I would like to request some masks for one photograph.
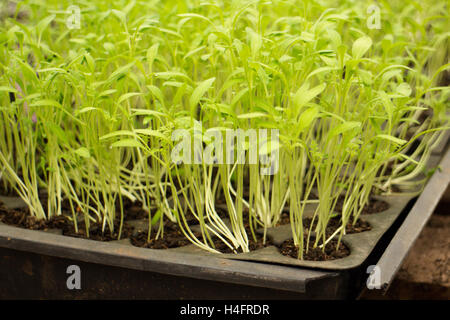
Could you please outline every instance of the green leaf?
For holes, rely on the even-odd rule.
[[[148,85],[147,87],[150,91],[158,100],[162,105],[164,108],[164,97],[162,91],[157,87],[153,85]]]
[[[30,107],[42,107],[46,106],[55,107],[60,110],[73,119],[78,122],[81,123],[79,119],[76,118],[64,108],[63,107],[60,103],[54,100],[48,99],[44,99],[40,100],[30,104]]]
[[[159,46],[159,44],[157,43],[155,44],[147,50],[146,56],[147,58],[147,62],[149,66],[150,72],[152,69],[153,63],[157,55],[158,50]]]
[[[248,88],[244,88],[236,94],[234,96],[230,104],[231,107],[233,107],[236,103],[240,101],[244,95],[248,93],[249,89]]]
[[[242,114],[236,117],[239,119],[249,119],[265,117],[269,117],[270,116],[266,113],[260,112],[252,112],[250,113]]]
[[[317,74],[328,71],[337,70],[337,68],[335,67],[331,67],[327,66],[329,67],[323,67],[315,69],[315,70],[308,75],[306,79],[308,79]]]
[[[412,90],[409,84],[407,83],[401,83],[396,89],[396,93],[397,93],[403,96],[408,97],[411,95]]]
[[[89,53],[85,53],[84,56],[84,58],[91,72],[95,71],[95,62],[91,55]]]
[[[132,62],[128,64],[115,70],[109,77],[107,81],[110,82],[111,82],[121,77],[126,74],[129,70],[134,64],[134,62]]]
[[[183,39],[183,36],[179,34],[179,33],[169,29],[157,27],[154,27],[154,28],[162,33],[163,33],[167,34],[172,35],[178,38]]]
[[[11,87],[5,86],[0,86],[0,91],[3,91],[15,93],[20,93],[17,90]]]
[[[396,144],[401,145],[405,144],[407,141],[390,135],[384,134],[380,134],[374,137],[376,138],[385,139],[390,141]]]
[[[398,157],[401,158],[405,159],[417,165],[419,164],[419,162],[407,155],[402,153],[400,153],[399,152]]]
[[[132,116],[142,116],[140,115],[153,116],[160,117],[160,116],[164,117],[168,117],[165,114],[154,110],[142,109],[133,109],[132,107],[131,111],[133,112]]]
[[[132,139],[122,139],[124,140],[120,140],[111,144],[111,147],[136,147],[140,148],[143,147],[141,143],[139,141]]]
[[[251,29],[247,27],[246,30],[248,32],[250,39],[250,43],[251,53],[252,57],[256,57],[259,52],[260,52],[262,45],[262,39],[261,35],[255,32]]]
[[[340,44],[341,46],[342,41],[341,37],[339,33],[333,29],[328,29],[327,32],[328,36],[332,42],[334,47],[337,48]]]
[[[152,218],[151,222],[152,226],[156,225],[158,221],[161,217],[161,211],[162,210],[158,209]]]
[[[102,140],[100,141],[105,140],[113,137],[120,136],[128,135],[137,137],[136,133],[133,132],[128,130],[118,130],[102,136],[98,139]]]
[[[147,136],[152,136],[157,137],[166,141],[170,142],[170,140],[164,135],[160,132],[152,129],[136,129],[133,131],[137,134],[139,134]]]
[[[117,89],[109,89],[107,90],[106,90],[100,93],[99,96],[100,97],[106,96],[111,94],[117,92]]]
[[[345,122],[333,128],[329,131],[328,136],[330,139],[340,134],[342,134],[353,129],[360,128],[362,123],[353,121],[347,121],[349,122]]]
[[[74,149],[74,154],[75,153],[81,157],[86,158],[90,158],[90,153],[88,149],[84,147],[81,147],[79,148],[75,150]]]
[[[126,15],[125,13],[115,9],[113,9],[111,10],[114,15],[121,21],[124,26],[126,26]]]
[[[103,44],[103,48],[107,51],[109,52],[113,52],[115,49],[115,45],[113,43],[107,42]]]
[[[196,54],[198,52],[206,48],[206,46],[202,45],[204,46],[201,46],[192,50],[186,54],[183,58],[184,59],[186,59],[191,56]]]
[[[85,113],[91,111],[95,111],[100,109],[93,107],[86,107],[75,111],[75,115],[77,115]]]
[[[48,26],[54,19],[56,16],[53,14],[43,19],[37,24],[36,28],[38,35],[39,43],[42,36],[42,35],[45,30]]]
[[[52,107],[62,108],[61,104],[58,102],[54,100],[46,99],[42,99],[44,100],[41,100],[34,102],[30,104],[31,107],[48,106],[54,106]]]
[[[354,59],[358,59],[362,58],[367,51],[368,51],[372,44],[372,40],[371,38],[367,36],[363,36],[355,41],[353,44],[352,51],[352,55]]]
[[[318,107],[313,107],[304,111],[300,116],[298,121],[297,134],[298,135],[300,134],[307,129],[308,129],[314,120],[318,116],[319,112]]]
[[[36,72],[29,64],[18,57],[14,55],[12,55],[12,57],[22,68],[21,72],[24,74],[25,78],[28,82],[37,81],[39,81],[38,76],[37,78]]]
[[[121,96],[120,97],[117,102],[119,104],[128,99],[132,97],[141,95],[144,93],[138,92],[132,92],[124,94]]]
[[[309,83],[305,83],[298,89],[294,96],[294,105],[299,112],[302,107],[313,99],[318,95],[325,89],[326,85],[325,83],[309,89]]]
[[[279,141],[275,140],[268,140],[262,142],[259,149],[259,155],[267,155],[272,153],[272,152],[277,150],[280,149],[280,145]]]
[[[164,72],[153,73],[156,78],[166,79],[165,80],[172,78],[176,78],[179,77],[189,81],[190,79],[187,75],[181,72],[171,71],[166,71]]]
[[[206,17],[199,14],[191,13],[185,13],[181,14],[178,14],[179,17],[192,18],[198,18],[206,21],[212,24],[213,24],[211,20]]]
[[[195,109],[200,100],[207,91],[211,87],[215,80],[215,76],[202,82],[196,87],[191,96],[189,102],[189,103],[191,111],[192,113]]]
[[[46,125],[52,134],[56,136],[61,142],[69,144],[69,137],[68,135],[60,126],[53,123],[47,123]]]

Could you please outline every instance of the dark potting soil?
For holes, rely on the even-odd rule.
[[[14,197],[18,197],[19,195],[12,189],[8,189],[8,190],[4,188],[4,187],[1,183],[0,185],[0,195],[5,196]]]
[[[389,210],[389,205],[386,201],[371,198],[369,201],[369,203],[365,205],[361,214],[372,214],[382,212],[387,210],[388,208]]]
[[[353,226],[352,221],[348,222],[346,226],[346,231],[345,229],[346,234],[358,233],[371,230],[372,228],[369,223],[359,218]],[[337,216],[330,219],[327,225],[326,231],[325,233],[326,237],[331,236],[341,225],[341,216]],[[304,221],[304,228],[309,230],[311,224],[312,218],[305,218]],[[313,232],[317,223],[317,219],[315,219],[312,230]]]
[[[124,199],[123,204],[124,221],[137,220],[148,218],[148,211],[142,208],[142,203],[138,202],[133,202],[128,199]],[[116,214],[119,218],[120,216],[120,207],[118,203],[116,206],[117,210]],[[154,213],[153,211],[152,214]]]
[[[148,241],[148,232],[146,231],[133,234],[130,238],[131,243],[135,246],[154,249],[165,249],[181,247],[192,244],[185,236],[178,225],[169,221],[164,224],[164,231],[163,238],[155,239],[157,232],[155,231],[152,233],[150,241]],[[258,234],[256,242],[250,235],[249,238],[249,248],[251,251],[259,249],[272,244],[271,240],[267,237],[265,244],[263,241],[263,237]],[[222,253],[233,253],[233,251],[223,242],[217,237],[213,237],[212,239],[215,249]],[[195,238],[201,239],[202,237],[201,232],[194,232]]]
[[[290,214],[287,212],[282,212],[282,213],[279,220],[277,224],[277,226],[288,224],[290,224]]]
[[[364,207],[361,213],[362,214],[372,214],[381,212],[386,210],[389,208],[389,204],[387,202],[370,197],[368,202]],[[339,197],[334,210],[339,213],[343,210],[342,209],[344,201],[344,197]]]
[[[198,219],[190,212],[184,214],[187,224],[191,226],[196,225],[200,224],[199,223]]]
[[[123,203],[124,221],[141,220],[148,220],[149,215],[147,210],[142,207],[142,203],[138,201],[133,202],[127,198],[123,199]],[[198,221],[192,213],[188,212],[189,213],[185,213],[185,219],[189,225],[194,225],[198,224]],[[116,217],[120,217],[120,204],[117,200],[116,206],[117,210],[116,211]],[[157,211],[154,207],[151,211],[152,219]]]
[[[114,221],[114,231],[110,232],[108,224],[105,225],[104,233],[102,230],[102,223],[96,222],[92,223],[92,221],[89,226],[89,236],[87,235],[84,221],[77,224],[78,232],[75,232],[74,226],[72,222],[66,221],[66,223],[62,229],[64,235],[73,237],[82,238],[99,241],[113,241],[119,239],[120,221]],[[122,227],[120,239],[129,238],[133,231],[133,227],[124,222]]]
[[[256,234],[256,241],[253,237],[249,231],[248,232],[249,250],[252,251],[260,249],[269,246],[273,244],[271,239],[270,238],[266,236],[266,241],[264,242],[263,236],[259,234]],[[227,254],[236,253],[222,241],[218,238],[216,237],[212,239],[214,243],[214,248],[218,251],[222,253]],[[237,253],[242,253],[242,249],[238,249]]]
[[[372,228],[368,222],[362,219],[358,219],[354,225],[352,220],[351,220],[347,223],[346,228],[346,234],[350,234],[363,232],[366,231],[370,231]],[[331,234],[335,232],[341,225],[341,218],[342,217],[338,216],[337,217],[331,218],[329,222],[327,227],[329,227]]]
[[[130,240],[133,246],[155,249],[165,249],[181,247],[191,244],[191,243],[185,236],[181,230],[178,225],[169,221],[164,223],[164,229],[163,238],[156,239],[157,231],[152,232],[151,237],[149,242],[148,239],[148,231],[140,232],[136,234],[131,235]],[[194,232],[195,237],[199,238],[201,236],[198,232]]]
[[[369,203],[365,205],[361,214],[373,214],[385,211],[389,208],[389,204],[387,202],[373,198],[369,198]],[[277,226],[285,225],[286,224],[290,224],[290,215],[287,207],[287,210],[283,211],[277,224]],[[360,232],[370,230],[370,227],[367,222],[362,221],[359,219],[354,227],[355,228],[347,229],[350,233],[355,233],[350,231],[354,230],[352,229],[358,230],[356,229],[364,228],[364,230],[357,231],[355,232]],[[343,198],[339,198],[334,211],[342,212]]]
[[[227,207],[225,203],[221,203],[223,204],[216,204],[215,209],[220,218],[224,219],[225,218],[229,218],[228,211]]]
[[[340,259],[350,255],[350,250],[342,241],[337,249],[338,240],[332,240],[326,245],[324,250],[318,247],[314,248],[314,242],[311,238],[308,248],[308,250],[304,249],[303,256],[303,260],[314,261],[324,261]],[[283,242],[279,247],[280,253],[286,256],[289,256],[293,258],[298,259],[298,247],[293,243],[295,242],[291,239]],[[307,240],[305,236],[304,243],[306,247]]]
[[[38,230],[45,231],[51,229],[57,229],[62,230],[63,235],[82,238],[87,238],[86,230],[84,221],[78,222],[78,232],[75,232],[74,223],[68,218],[69,214],[64,214],[59,216],[53,217],[49,220],[38,219],[30,214],[28,209],[7,209],[0,206],[0,221],[6,224],[32,230]],[[120,226],[120,222],[116,220],[114,227],[114,232],[110,233],[108,225],[105,226],[105,232],[102,232],[102,224],[97,222],[90,224],[89,239],[100,241],[108,241],[117,240]],[[121,234],[121,238],[126,238],[130,236],[134,228],[124,223]]]
[[[0,221],[6,224],[20,227],[32,230],[44,230],[49,229],[48,221],[36,219],[34,216],[29,215],[28,209],[14,210],[7,209],[0,206]]]

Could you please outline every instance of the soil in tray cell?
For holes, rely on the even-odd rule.
[[[353,225],[352,221],[348,222],[346,226],[346,234],[358,233],[371,230],[372,229],[369,223],[360,218],[357,222]],[[331,236],[342,224],[340,215],[330,219],[327,225],[327,228],[325,233],[327,237]],[[304,221],[304,228],[309,230],[311,223],[312,219],[307,217]],[[317,224],[317,219],[313,223],[312,232]]]
[[[314,239],[310,239],[308,250],[304,250],[303,257],[304,260],[313,261],[326,261],[338,259],[343,258],[350,255],[350,250],[342,241],[340,244],[338,249],[336,249],[337,245],[337,240],[332,240],[326,245],[324,250],[318,247],[314,248]],[[279,250],[281,254],[297,259],[298,257],[298,247],[294,243],[292,239],[285,241],[279,246]],[[304,242],[305,248],[306,246],[307,240],[305,236]]]
[[[120,221],[114,221],[114,231],[112,232],[109,231],[109,226],[107,223],[103,232],[102,224],[97,222],[90,224],[89,231],[89,238],[87,235],[85,226],[84,222],[77,224],[78,232],[75,232],[74,226],[72,222],[67,222],[62,229],[64,235],[69,236],[88,239],[92,240],[103,241],[113,241],[119,239]],[[125,239],[130,237],[133,231],[133,227],[129,226],[127,223],[123,223],[120,239]]]
[[[49,220],[38,219],[30,215],[28,209],[11,210],[0,206],[0,221],[6,224],[27,229],[45,231],[51,229],[57,229],[62,230],[63,235],[81,238],[88,238],[86,233],[84,221],[78,222],[78,232],[75,232],[75,228],[73,222],[68,218],[68,214],[64,214],[59,216],[53,217]],[[116,221],[114,225],[114,232],[110,233],[108,224],[107,223],[103,233],[102,228],[102,224],[97,222],[91,222],[89,230],[89,239],[100,241],[110,241],[117,240],[120,227],[120,221]],[[133,228],[125,223],[124,222],[122,229],[121,238],[127,238],[131,235]]]
[[[364,207],[361,213],[362,214],[372,214],[382,212],[388,209],[389,208],[389,204],[387,202],[370,197],[369,201]],[[344,197],[339,197],[338,202],[337,200],[336,206],[334,210],[337,212],[341,212],[342,210]]]
[[[250,251],[254,251],[268,246],[272,245],[272,242],[270,238],[266,237],[265,243],[263,236],[259,234],[255,234],[256,236],[256,242],[250,232],[248,232],[247,231],[249,244],[248,243],[249,249]],[[227,254],[235,253],[232,249],[224,243],[224,242],[217,238],[214,238],[213,241],[214,241],[214,245],[216,250],[222,253]],[[241,248],[236,253],[242,253],[242,252]]]
[[[163,238],[160,237],[156,240],[157,231],[153,231],[150,237],[150,239],[148,242],[148,231],[145,231],[134,234],[130,237],[131,242],[133,246],[155,249],[167,249],[181,247],[191,244],[191,243],[186,237],[178,226],[178,225],[172,222],[168,221],[164,223],[164,229]],[[195,237],[201,237],[200,233],[194,232]]]

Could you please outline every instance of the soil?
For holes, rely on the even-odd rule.
[[[148,211],[144,210],[142,207],[142,203],[138,202],[133,202],[126,198],[124,199],[123,200],[123,204],[124,220],[127,221],[134,220],[138,220],[146,218],[148,218]],[[120,203],[116,203],[116,208],[120,208],[119,204]],[[118,216],[120,216],[120,209],[118,211]]]
[[[134,234],[130,237],[131,243],[135,246],[154,249],[165,249],[181,247],[191,244],[191,243],[184,235],[178,226],[169,221],[164,224],[164,237],[162,238],[154,239],[157,233],[156,231],[152,233],[152,238],[148,242],[148,232],[146,231]],[[249,236],[249,247],[250,251],[256,250],[272,244],[271,240],[267,237],[265,243],[263,243],[263,237],[257,234],[257,241],[253,240],[251,236]],[[215,249],[222,253],[233,253],[233,251],[223,242],[217,237],[213,237],[212,239]],[[202,234],[198,232],[194,232],[195,237],[201,240]]]
[[[372,228],[368,222],[364,220],[360,219],[358,219],[355,224],[352,224],[351,222],[347,224],[346,229],[346,233],[349,234],[358,233],[366,231],[370,231]]]
[[[133,202],[127,198],[123,198],[123,203],[124,221],[141,220],[143,219],[148,221],[148,211],[142,208],[142,202],[138,201]],[[190,211],[184,215],[189,225],[194,225],[198,224],[198,221],[192,213]],[[120,218],[120,204],[117,200],[116,206],[117,210],[116,215]],[[151,210],[152,218],[156,213],[156,208]]]
[[[6,224],[32,230],[38,230],[45,231],[51,229],[57,229],[62,230],[63,235],[82,238],[87,238],[99,241],[110,241],[117,240],[120,227],[120,222],[116,220],[113,233],[109,232],[109,228],[107,224],[105,227],[105,232],[102,232],[102,223],[91,223],[90,228],[89,237],[87,237],[84,220],[78,223],[78,233],[75,232],[74,225],[70,219],[68,214],[64,214],[60,216],[54,217],[49,220],[38,219],[33,216],[31,216],[28,209],[12,210],[0,206],[0,221]],[[130,236],[133,230],[133,228],[124,223],[121,234],[121,238],[126,238]]]
[[[91,223],[89,227],[89,238],[87,235],[84,220],[82,223],[78,223],[78,232],[75,232],[72,222],[67,222],[62,229],[63,235],[99,241],[113,241],[119,239],[120,221],[115,221],[114,226],[114,232],[109,232],[109,226],[110,225],[106,224],[104,232],[102,230],[102,224],[98,222]],[[129,226],[125,221],[122,227],[121,235],[120,239],[129,238],[133,231],[133,227]]]
[[[23,10],[21,10],[17,11],[17,4],[11,1],[7,1],[9,2],[5,2],[4,6],[0,11],[0,21],[3,21],[6,17],[10,18],[14,18],[15,20],[19,22],[23,22],[28,19],[29,15],[27,11]]]
[[[252,251],[260,249],[269,246],[273,244],[271,239],[267,236],[265,243],[262,235],[256,234],[256,242],[253,238],[250,232],[248,232],[249,248],[250,251]],[[219,239],[218,238],[214,238],[213,240],[215,249],[222,253],[226,254],[230,254],[235,252],[231,249],[223,242]],[[238,249],[238,253],[242,253],[242,249]]]
[[[225,218],[229,218],[229,217],[226,204],[224,203],[220,204],[216,204],[216,205],[215,209],[220,218],[224,219]]]
[[[370,199],[368,204],[365,205],[361,214],[372,214],[382,212],[387,210],[388,208],[389,210],[389,204],[386,202],[381,200],[373,199],[374,198]]]
[[[175,248],[185,246],[192,243],[185,237],[183,233],[177,225],[169,221],[164,224],[164,231],[163,238],[156,239],[157,232],[156,231],[152,233],[150,241],[148,241],[148,231],[133,234],[130,238],[131,243],[135,246],[140,247],[155,249],[164,249]],[[201,237],[200,233],[194,232],[194,234],[197,238]]]
[[[49,229],[48,221],[43,220],[39,220],[34,217],[29,215],[28,210],[9,210],[4,208],[0,206],[0,221],[6,224],[20,227],[32,230],[44,230]]]
[[[338,249],[336,251],[337,244],[337,240],[332,240],[325,246],[325,250],[317,247],[315,249],[313,246],[315,241],[310,241],[308,248],[308,251],[304,250],[303,259],[309,261],[326,261],[339,259],[350,255],[350,250],[342,241],[340,244]],[[298,257],[298,247],[294,243],[292,239],[285,241],[279,246],[279,250],[281,254],[297,259]],[[305,236],[304,243],[306,247],[307,240]]]
[[[319,198],[317,194],[313,192],[312,191],[309,195],[308,200],[319,200]]]
[[[198,219],[190,212],[186,213],[185,214],[185,218],[188,224],[189,225],[193,226],[194,225],[198,225],[199,223]]]
[[[7,190],[3,184],[0,184],[0,195],[5,196],[17,197],[19,196],[15,190],[11,188]]]
[[[361,214],[373,214],[385,211],[389,208],[389,204],[387,202],[370,197],[368,204],[365,205]],[[371,229],[367,222],[362,221],[359,219],[355,226],[351,227],[347,226],[347,233],[352,233],[365,231]],[[290,223],[290,216],[288,210],[283,212],[282,212],[281,216],[277,224],[277,226],[288,224]],[[334,211],[342,212],[343,198],[339,198]]]
[[[281,214],[279,219],[276,225],[276,226],[287,225],[285,224],[290,224],[290,218],[289,207],[285,207],[282,213]]]
[[[372,214],[382,212],[388,209],[389,208],[389,204],[387,202],[370,197],[368,202],[364,207],[361,213],[362,214]],[[336,204],[335,209],[336,212],[341,212],[342,210],[344,197],[339,197],[339,198]]]
[[[351,221],[347,223],[345,232],[348,234],[358,233],[371,230],[372,228],[368,222],[361,219],[358,219],[354,226]],[[337,216],[330,219],[326,231],[326,236],[328,237],[332,235],[341,225],[341,216]],[[308,229],[311,225],[312,218],[304,219],[304,227]],[[313,231],[317,223],[317,219],[316,219],[313,226]]]
[[[287,212],[282,212],[282,213],[279,220],[277,224],[278,226],[288,224],[290,224],[290,214]]]
[[[308,252],[305,250],[303,258],[304,260],[315,261],[322,261],[333,260],[345,257],[350,254],[349,248],[342,242],[341,242],[337,251],[336,249],[338,241],[337,239],[333,239],[325,246],[325,250],[313,247],[314,241],[310,240]],[[361,219],[360,219],[353,225],[350,221],[346,226],[346,234],[358,233],[371,230],[372,229],[369,223]],[[294,241],[291,239],[283,242],[279,247],[280,252],[284,255],[290,256],[294,258],[298,258],[298,247],[294,246]],[[337,216],[330,219],[325,232],[326,237],[330,237],[341,225],[341,216]],[[306,218],[304,221],[304,228],[307,229],[311,226],[312,218]],[[305,235],[304,243],[307,244],[307,239]],[[315,220],[313,227],[313,229],[317,222]]]
[[[447,214],[443,215],[434,214],[430,219],[420,235],[411,251],[405,260],[398,274],[398,278],[411,282],[427,283],[431,284],[444,286],[450,289],[450,240],[449,236],[450,226],[450,215],[447,210]]]
[[[447,199],[444,197],[418,238],[407,257],[403,263],[399,272],[385,295],[377,290],[366,290],[361,297],[361,299],[377,300],[406,299],[429,299],[450,300],[450,239],[448,235],[450,234],[450,213],[448,208],[450,207],[450,187],[447,192]]]
[[[176,224],[169,221],[165,222],[164,238],[155,239],[157,232],[152,233],[152,237],[149,242],[147,231],[133,234],[133,227],[129,226],[126,221],[135,220],[148,220],[148,212],[142,208],[140,202],[132,202],[127,199],[123,199],[124,213],[124,224],[122,229],[121,238],[130,238],[131,243],[136,246],[155,249],[164,249],[180,247],[191,244]],[[68,203],[63,203],[63,210],[65,214],[47,221],[39,220],[29,215],[28,209],[18,210],[8,210],[0,207],[0,221],[25,228],[36,230],[59,229],[67,236],[87,238],[84,220],[80,220],[78,224],[78,232],[76,233],[68,212],[70,207]],[[307,260],[324,260],[335,259],[349,254],[349,249],[342,244],[337,252],[333,247],[337,242],[333,239],[327,246],[324,253],[321,249],[311,248],[305,258]],[[120,222],[116,220],[113,233],[109,232],[109,228],[107,224],[103,233],[101,223],[90,223],[89,239],[100,241],[108,241],[117,240]],[[256,241],[251,235],[248,221],[243,222],[249,236],[249,246],[250,252],[273,244],[269,237],[264,243],[262,235],[256,233]],[[389,206],[385,202],[372,199],[364,209],[364,213],[372,213],[385,210]],[[360,219],[354,226],[350,222],[345,229],[347,233],[363,232],[372,229],[368,223]],[[213,240],[214,246],[220,253],[235,253],[219,239],[214,236]],[[340,225],[340,216],[331,219],[326,231],[326,236],[333,234]],[[297,251],[286,241],[283,245],[286,254],[296,257]],[[288,212],[283,212],[279,224],[288,224],[290,221]],[[193,214],[187,214],[188,224],[193,225],[199,223]],[[227,211],[219,204],[217,210],[222,218],[228,217]],[[312,219],[305,219],[305,227],[309,227]],[[195,233],[196,238],[201,238],[201,233]],[[317,198],[314,194],[310,194],[312,199]],[[44,195],[42,203],[46,203]]]

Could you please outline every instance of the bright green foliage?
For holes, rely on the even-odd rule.
[[[216,253],[212,238],[217,237],[236,252],[247,252],[258,227],[266,229],[278,224],[284,210],[289,212],[293,236],[302,259],[305,238],[320,247],[329,240],[324,232],[338,202],[342,201],[342,225],[335,235],[342,236],[348,223],[355,223],[372,192],[390,193],[394,184],[414,191],[424,180],[419,178],[432,149],[441,139],[443,130],[448,128],[449,20],[447,2],[442,0],[379,1],[381,30],[367,28],[367,2],[346,0],[270,1],[199,1],[195,0],[141,1],[75,1],[81,10],[80,28],[70,29],[66,22],[70,15],[66,10],[74,1],[26,0],[0,8],[0,185],[15,190],[28,205],[32,215],[44,219],[63,214],[62,201],[69,201],[74,221],[82,214],[88,231],[90,221],[102,222],[105,231],[113,231],[116,219],[123,225],[123,200],[139,201],[149,214],[149,237],[163,237],[165,219],[177,222],[187,238],[200,247]],[[187,129],[194,141],[212,142],[208,128],[223,132],[227,129],[279,129],[280,143],[268,146],[279,153],[279,170],[273,176],[260,174],[261,163],[206,164],[176,164],[170,158],[176,142],[171,139],[176,129]],[[304,231],[303,220],[307,206],[314,206],[313,215],[316,238]],[[201,236],[197,238],[186,218],[188,213],[193,214],[200,225]],[[218,210],[218,201],[229,214],[226,220]],[[40,192],[48,192],[47,204],[41,203]],[[249,150],[254,141],[244,143],[243,150]],[[194,126],[201,122],[201,131]]]

